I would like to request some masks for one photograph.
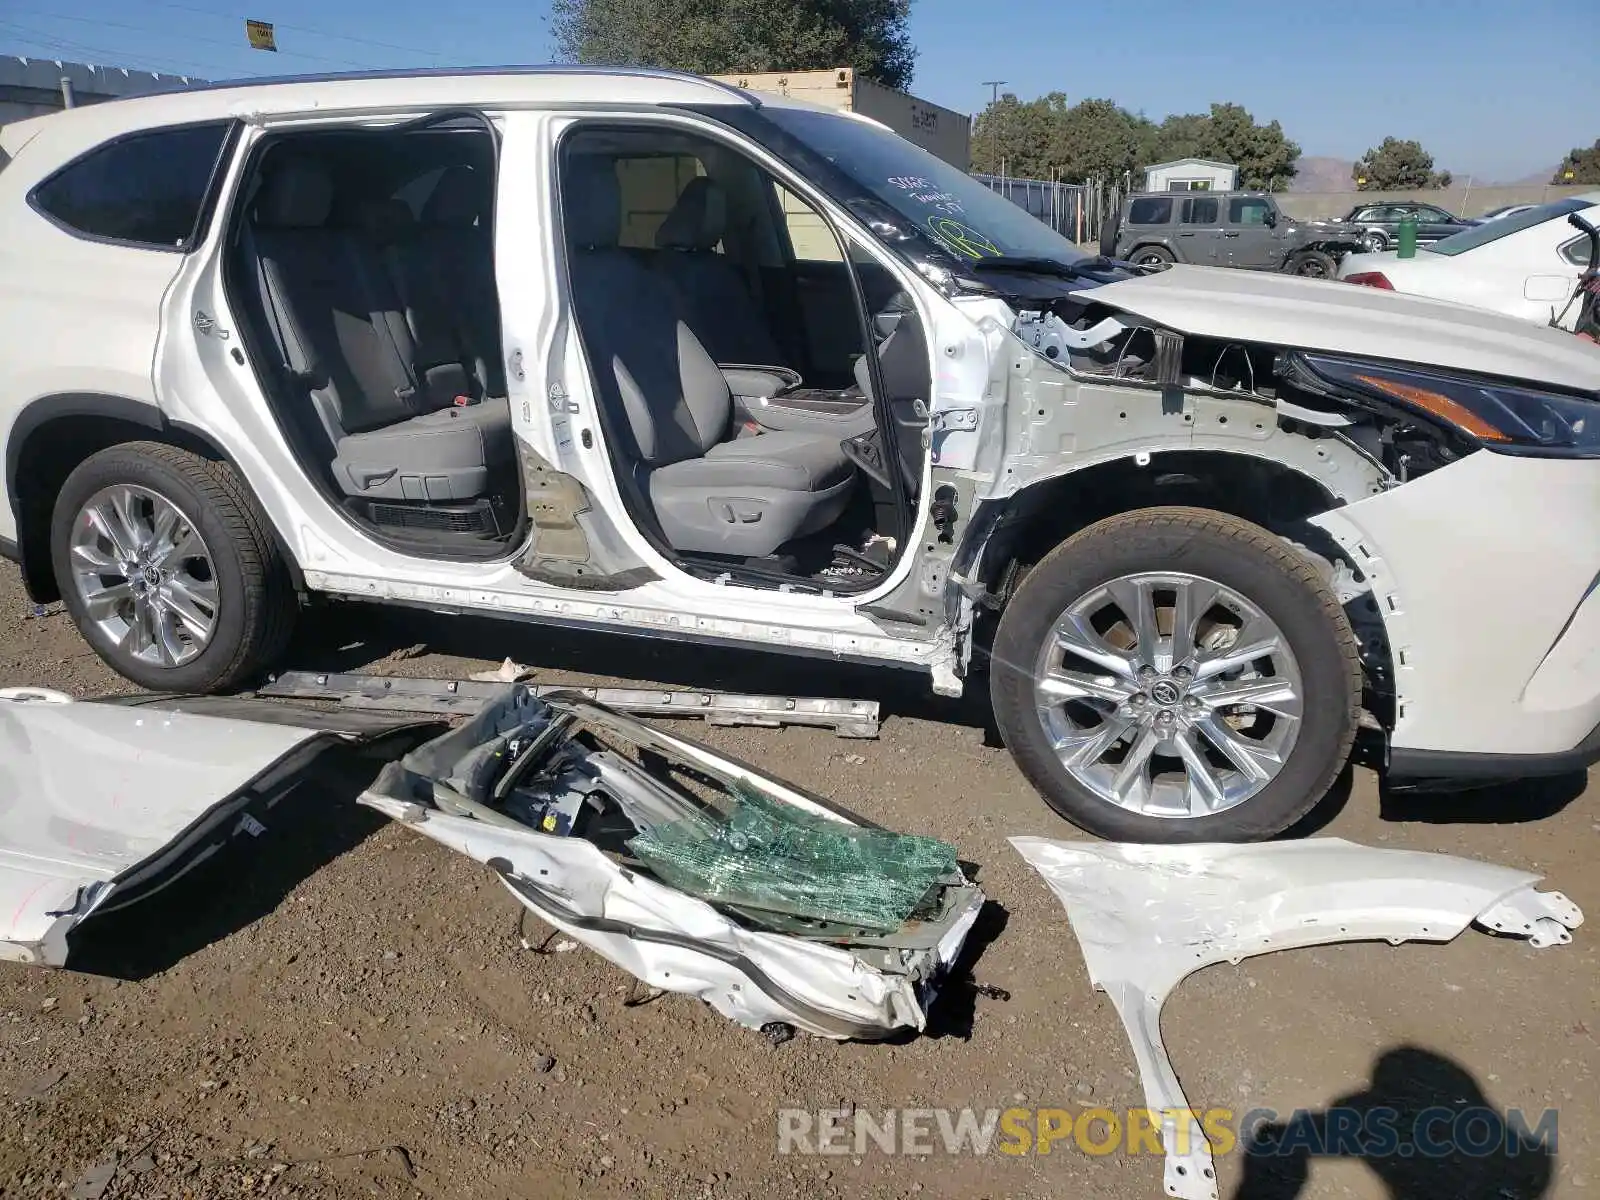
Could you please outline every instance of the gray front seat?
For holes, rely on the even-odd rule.
[[[571,154],[563,166],[563,198],[576,317],[604,406],[631,439],[634,475],[671,547],[685,551],[749,557],[767,556],[792,539],[821,530],[839,517],[856,476],[835,438],[803,433],[768,433],[732,440],[732,398],[724,377],[688,325],[680,296],[668,281],[617,247],[622,207],[613,159]]]
[[[690,180],[659,228],[655,239],[661,268],[666,271],[683,297],[694,333],[717,363],[778,366],[788,365],[760,313],[746,277],[735,263],[717,249],[726,232],[728,207],[725,190],[705,176]]]

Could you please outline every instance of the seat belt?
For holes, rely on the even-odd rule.
[[[303,348],[297,339],[290,335],[279,306],[277,290],[272,282],[265,258],[257,249],[254,238],[247,228],[245,236],[246,251],[255,268],[258,290],[283,370],[296,381],[309,384],[312,380],[311,367]]]
[[[469,359],[455,315],[451,313],[445,322],[447,338],[456,357],[424,365],[417,363],[425,404],[437,408],[475,404],[482,397],[473,386],[470,371],[466,364]],[[408,316],[414,309],[414,298],[411,294],[399,250],[394,245],[386,245],[379,250],[385,269],[400,302],[414,350],[420,353],[422,346],[416,329],[411,326]]]
[[[254,265],[262,307],[283,370],[293,384],[303,388],[329,445],[335,448],[345,433],[338,417],[336,398],[327,392],[328,381],[319,377],[309,352],[280,306],[278,289],[274,284],[265,256],[260,253],[251,229],[247,226],[241,243]]]

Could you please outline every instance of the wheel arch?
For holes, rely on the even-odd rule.
[[[1229,451],[1173,448],[1106,460],[1031,483],[1004,500],[988,502],[1001,507],[992,535],[972,563],[976,574],[992,584],[1004,574],[1008,560],[1035,560],[1061,541],[1101,519],[1137,508],[1177,505],[1213,509],[1271,528],[1302,519],[1355,498],[1339,494],[1324,480],[1278,460]]]
[[[1149,249],[1158,249],[1171,256],[1175,262],[1187,262],[1185,258],[1173,244],[1159,237],[1147,236],[1138,240],[1123,257],[1131,261],[1141,251]]]
[[[1125,455],[1034,482],[1005,498],[983,502],[969,524],[969,535],[951,570],[947,608],[962,597],[982,597],[983,606],[998,614],[1029,569],[1060,542],[1100,520],[1139,508],[1178,506],[1209,509],[1253,522],[1325,559],[1343,558],[1342,551],[1325,532],[1309,524],[1308,518],[1369,495],[1365,485],[1350,491],[1294,463],[1230,450],[1174,448],[1137,456]],[[1357,631],[1380,711],[1392,677],[1389,639],[1381,610],[1373,605],[1370,620],[1362,620]]]
[[[43,396],[31,401],[18,414],[8,434],[5,449],[6,492],[17,530],[17,555],[28,594],[35,603],[47,603],[61,598],[51,566],[49,538],[55,497],[70,473],[94,453],[130,441],[158,441],[237,468],[225,450],[208,433],[185,423],[173,422],[154,404],[115,394],[73,391]],[[304,585],[297,564],[275,528],[272,533],[300,591]]]

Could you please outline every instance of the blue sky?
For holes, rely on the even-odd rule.
[[[964,113],[981,109],[989,94],[981,81],[999,78],[1024,99],[1056,89],[1074,100],[1100,95],[1156,118],[1226,100],[1242,103],[1260,119],[1278,118],[1307,154],[1354,158],[1387,134],[1420,139],[1442,167],[1483,179],[1508,180],[1550,167],[1570,148],[1600,138],[1600,55],[1595,50],[1594,0],[1451,0],[1427,5],[1396,0],[1101,0],[1097,3],[914,0],[912,28],[920,53],[913,91]],[[429,0],[237,0],[84,0],[0,0],[0,51],[222,77],[376,67],[471,65],[547,61],[552,54],[545,0],[492,0],[444,4]],[[243,18],[271,20],[278,26],[279,54],[250,51],[244,44]]]

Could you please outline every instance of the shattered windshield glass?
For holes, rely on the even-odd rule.
[[[936,888],[958,869],[954,847],[936,839],[856,826],[815,816],[775,801],[746,786],[733,789],[733,808],[724,821],[696,818],[654,826],[628,841],[628,847],[667,885],[711,901],[888,931],[897,929],[927,904]]]

